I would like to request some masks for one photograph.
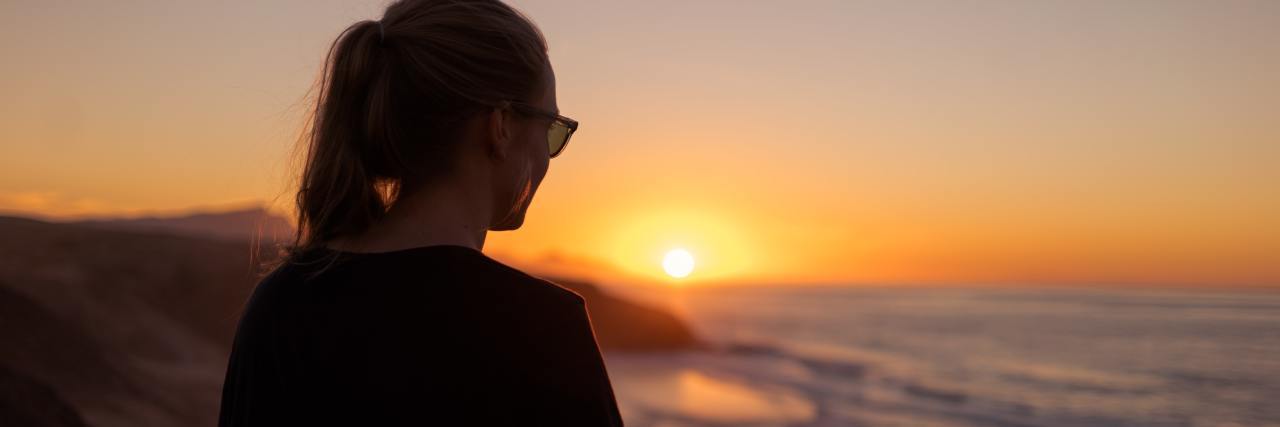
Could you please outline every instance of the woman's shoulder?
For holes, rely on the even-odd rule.
[[[576,292],[549,280],[534,275],[482,254],[484,261],[492,266],[494,274],[499,275],[507,279],[500,282],[518,287],[522,290],[543,295],[550,299],[558,300],[566,303],[580,305],[584,304],[584,298]]]
[[[437,296],[443,293],[481,293],[490,296],[503,296],[543,302],[581,305],[585,302],[581,295],[549,280],[541,278],[493,258],[474,248],[451,245],[435,245],[386,252],[368,253],[344,252],[321,248],[299,253],[284,262],[262,280],[260,287],[290,287],[296,284],[302,284],[311,291],[325,290],[357,292],[388,287],[412,292],[421,291]]]

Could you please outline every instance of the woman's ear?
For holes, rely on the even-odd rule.
[[[509,109],[503,108],[495,108],[490,112],[485,130],[489,140],[490,152],[497,159],[502,160],[506,158],[510,149],[514,136],[513,121],[509,114]]]

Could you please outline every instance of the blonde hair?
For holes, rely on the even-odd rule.
[[[541,77],[548,64],[546,41],[530,19],[498,0],[400,0],[388,6],[381,21],[359,21],[343,31],[330,48],[318,86],[319,94],[303,141],[307,144],[306,158],[296,198],[298,230],[290,254],[322,246],[336,237],[360,233],[382,218],[405,186],[421,184],[450,170],[461,122],[474,114],[496,106],[505,101],[523,101],[541,89]]]

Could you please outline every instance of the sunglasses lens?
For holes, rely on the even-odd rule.
[[[570,135],[570,129],[561,122],[554,122],[548,131],[548,143],[550,156],[553,157],[557,156],[564,148]]]

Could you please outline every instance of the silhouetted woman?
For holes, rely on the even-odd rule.
[[[299,236],[287,259],[258,285],[241,319],[223,389],[220,425],[621,425],[621,421],[607,374],[580,295],[502,264],[481,253],[487,230],[517,230],[552,158],[562,150],[578,124],[558,114],[554,76],[539,29],[518,12],[496,0],[402,0],[388,6],[381,21],[362,21],[344,31],[330,49],[308,138],[310,146],[297,197]]]

